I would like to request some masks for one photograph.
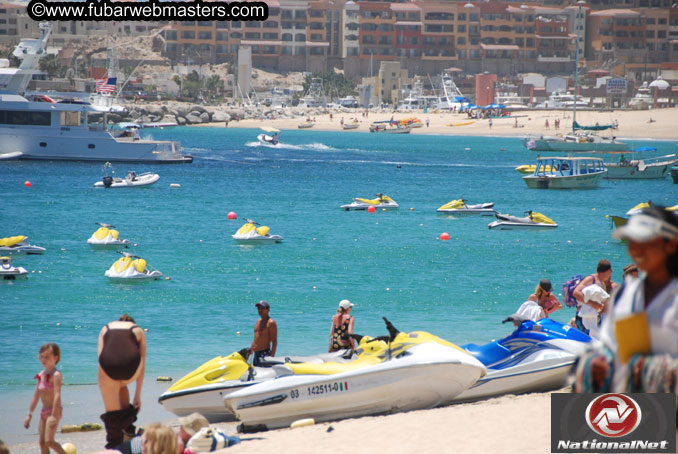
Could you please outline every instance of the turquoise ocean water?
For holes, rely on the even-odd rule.
[[[257,314],[254,304],[262,298],[270,302],[279,328],[279,354],[309,354],[326,350],[331,317],[343,297],[355,302],[356,333],[384,335],[383,315],[403,331],[426,330],[456,343],[484,342],[507,334],[510,328],[500,322],[527,298],[541,277],[549,277],[557,289],[573,274],[593,272],[600,257],[611,260],[616,281],[628,259],[624,245],[610,237],[611,225],[605,214],[623,215],[630,207],[647,200],[673,205],[678,202],[678,188],[670,179],[643,181],[605,181],[595,190],[562,191],[528,190],[514,166],[535,162],[535,153],[525,150],[517,138],[379,135],[348,132],[286,131],[280,137],[287,144],[274,148],[256,145],[256,130],[216,128],[178,128],[146,132],[154,138],[179,140],[196,161],[190,165],[114,165],[119,175],[129,170],[159,172],[161,180],[148,189],[95,189],[91,185],[102,177],[101,163],[4,162],[0,164],[1,236],[28,234],[30,242],[48,248],[43,256],[17,256],[14,263],[35,272],[26,281],[0,285],[0,400],[34,389],[33,375],[41,369],[36,357],[40,344],[53,340],[62,347],[61,369],[67,385],[96,383],[96,340],[102,325],[127,311],[148,331],[147,381],[161,374],[178,378],[212,357],[248,346]],[[103,274],[119,256],[113,251],[92,251],[86,241],[97,227],[94,222],[114,223],[121,235],[139,245],[130,249],[172,279],[136,285],[110,283]],[[454,218],[435,214],[440,205],[463,196],[471,203],[494,202],[498,211],[518,215],[530,209],[544,213],[561,225],[553,231],[495,231],[487,229],[490,217]],[[286,238],[282,244],[240,247],[230,238],[248,216]],[[341,212],[339,206],[358,196],[368,197],[379,191],[389,195],[402,206],[397,212]],[[676,152],[676,143],[637,141],[634,146],[656,145],[661,153]],[[575,313],[567,308],[552,317],[566,323]],[[450,233],[450,242],[436,240],[442,231]],[[238,221],[226,220],[229,210],[238,213]],[[170,182],[181,184],[181,189],[169,189]],[[17,418],[23,420],[25,401]]]

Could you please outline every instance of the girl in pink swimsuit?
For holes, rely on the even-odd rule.
[[[41,454],[49,454],[51,449],[60,454],[66,454],[64,450],[59,443],[55,441],[55,436],[62,413],[61,397],[62,373],[55,368],[60,359],[60,349],[56,343],[48,343],[41,346],[38,357],[44,369],[33,377],[37,380],[35,393],[31,401],[28,414],[23,427],[28,428],[38,401],[42,400],[43,406],[40,414],[39,427],[39,441]]]

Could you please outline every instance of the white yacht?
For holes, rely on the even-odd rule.
[[[629,102],[629,107],[635,110],[646,110],[650,109],[653,104],[654,100],[647,82],[645,81],[637,90],[635,95]]]
[[[464,96],[454,82],[453,77],[448,73],[444,72],[440,77],[440,90],[438,94],[439,100],[437,106],[438,109],[443,110],[454,110],[459,111],[470,104],[470,99]]]
[[[114,138],[106,128],[106,112],[103,124],[93,125],[88,124],[88,115],[96,113],[101,114],[101,108],[86,102],[81,103],[59,102],[42,102],[30,101],[22,95],[37,67],[40,57],[45,55],[45,47],[51,33],[51,25],[41,22],[40,27],[42,35],[40,39],[22,39],[13,54],[22,61],[20,68],[10,68],[6,60],[0,66],[0,160],[5,154],[17,159],[107,161],[186,163],[192,161],[191,155],[183,155],[180,143],[172,141],[143,140],[134,138]]]
[[[538,106],[538,107],[548,109],[572,109],[575,103],[575,95],[569,92],[556,91],[549,96],[548,100]],[[576,98],[576,107],[588,107],[588,103],[584,101],[582,96],[578,95]]]

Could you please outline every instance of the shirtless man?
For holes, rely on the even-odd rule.
[[[253,366],[259,366],[261,358],[265,356],[275,356],[277,345],[277,326],[275,321],[269,317],[270,306],[268,302],[262,300],[256,304],[260,317],[255,326],[254,331],[254,339],[250,348],[254,354],[253,361]]]

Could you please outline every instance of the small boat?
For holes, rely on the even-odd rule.
[[[671,172],[670,170],[672,180],[674,184],[678,184],[678,165],[675,165],[671,167]]]
[[[279,235],[269,235],[269,226],[260,226],[260,224],[250,219],[246,219],[247,222],[242,226],[240,228],[232,237],[237,242],[241,244],[257,244],[276,243],[280,243],[283,241],[283,237]]]
[[[102,188],[100,187],[109,188],[120,188],[143,187],[149,186],[155,183],[160,179],[159,175],[151,172],[146,172],[139,174],[133,171],[129,171],[125,178],[121,178],[110,176],[105,176],[102,181],[95,182],[93,187]]]
[[[143,281],[159,279],[163,274],[157,270],[150,270],[145,260],[135,255],[125,252],[119,252],[124,256],[119,259],[105,272],[105,276],[114,281]]]
[[[292,422],[301,418],[313,418],[317,422],[430,408],[446,404],[472,385],[486,373],[486,367],[473,356],[455,345],[426,332],[399,333],[394,327],[387,341],[375,354],[359,355],[357,359],[345,362],[330,362],[312,365],[304,364],[289,364],[274,367],[290,369],[294,374],[266,381],[229,394],[224,397],[224,404],[245,426],[263,424],[269,429],[289,426]]]
[[[461,122],[451,124],[448,126],[454,127],[458,127],[470,125],[476,122],[475,121],[475,120],[471,121]]]
[[[264,357],[265,366],[261,367],[248,364],[247,360],[250,353],[249,347],[225,356],[218,356],[206,362],[179,380],[160,396],[158,400],[167,410],[179,416],[183,416],[196,412],[202,414],[211,422],[227,421],[235,419],[234,415],[224,409],[223,397],[228,394],[261,382],[279,377],[281,373],[286,375],[290,372],[286,368],[281,371],[273,366],[289,363],[308,363],[317,364],[330,361],[339,361],[351,359],[354,351],[348,350],[342,350],[335,352],[303,357],[294,356],[280,357]]]
[[[12,160],[19,159],[23,154],[23,153],[19,151],[15,151],[13,152],[6,152],[0,153],[0,160]]]
[[[349,123],[344,123],[342,126],[343,129],[346,130],[358,129],[360,123],[356,120],[355,120]]]
[[[4,238],[0,238],[0,254],[4,255],[7,254],[20,254],[35,255],[44,253],[46,249],[35,245],[30,245],[27,241],[28,237],[23,235],[19,235]]]
[[[355,198],[351,204],[346,204],[341,206],[341,209],[348,211],[355,210],[357,211],[362,210],[368,210],[371,205],[373,207],[378,210],[379,208],[389,210],[397,209],[399,206],[395,201],[388,196],[378,192],[375,199]]]
[[[541,152],[580,152],[603,151],[626,151],[630,149],[627,143],[619,141],[614,137],[601,137],[591,132],[579,132],[567,134],[563,136],[540,136],[539,138],[531,137],[524,138],[522,141],[524,146],[529,150]]]
[[[606,170],[605,179],[664,179],[669,171],[672,165],[678,162],[678,154],[673,154],[646,158],[642,156],[641,152],[656,152],[658,148],[652,147],[645,147],[634,150],[614,152],[610,151],[606,152],[604,151],[592,153],[595,156],[603,158]]]
[[[622,217],[620,216],[610,215],[610,219],[611,219],[615,229],[620,227],[624,225],[628,222],[628,218]]]
[[[401,124],[389,121],[378,121],[371,124],[368,130],[373,133],[379,132],[380,133],[405,134],[409,134],[411,131],[411,127],[402,125]]]
[[[308,121],[308,120],[304,122],[297,125],[298,129],[307,129],[311,128],[316,124],[312,121]]]
[[[129,247],[130,241],[126,239],[119,239],[119,233],[113,225],[102,223],[95,223],[100,226],[87,241],[87,243],[94,247],[108,247],[112,246],[115,247],[120,246]]]
[[[20,279],[26,279],[28,274],[27,270],[22,267],[16,267],[12,265],[12,261],[10,257],[4,256],[0,258],[0,279],[3,280],[8,280],[8,281]]]
[[[466,199],[461,198],[456,200],[451,201],[437,209],[437,213],[452,214],[462,214],[490,216],[494,215],[496,212],[494,209],[494,203],[486,203],[471,205],[466,205]]]
[[[487,367],[487,374],[481,378],[471,387],[456,397],[454,401],[466,401],[508,394],[548,391],[564,387],[569,373],[578,355],[588,347],[592,340],[589,336],[570,326],[545,318],[536,322],[519,319],[514,315],[503,322],[514,321],[519,324],[515,331],[505,338],[484,345],[468,344],[460,346],[473,355]]]
[[[495,213],[497,220],[487,225],[489,229],[509,230],[526,229],[550,229],[558,227],[558,224],[544,215],[530,210],[526,212],[527,216],[523,217],[517,217],[506,214]]]
[[[523,180],[529,188],[544,189],[587,189],[596,188],[599,184],[606,172],[602,159],[598,158],[580,157],[549,157],[547,158],[540,158],[537,163],[534,173],[523,177]]]
[[[263,126],[265,127],[259,128],[270,134],[261,134],[257,135],[257,140],[261,143],[265,145],[269,145],[274,146],[279,144],[279,138],[280,130],[276,128]]]

